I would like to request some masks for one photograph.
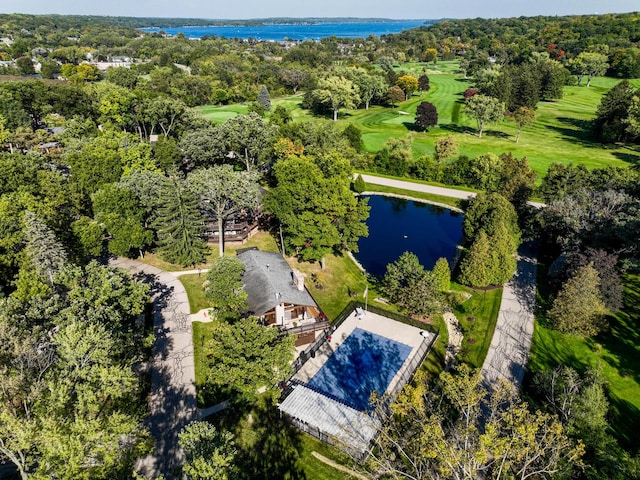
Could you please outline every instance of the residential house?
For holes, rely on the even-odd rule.
[[[284,332],[297,335],[296,346],[312,343],[316,338],[316,333],[329,327],[329,323],[312,297],[305,287],[303,273],[292,270],[280,253],[261,251],[255,248],[251,248],[238,251],[238,258],[245,264],[245,271],[243,277],[244,288],[248,295],[247,302],[250,312],[259,318],[264,325],[278,328]]]
[[[258,211],[247,210],[243,210],[227,217],[223,223],[225,244],[243,244],[254,235],[256,234],[259,228],[259,218],[262,210],[258,209]],[[205,226],[204,235],[208,243],[218,244],[220,232],[217,217],[210,214],[205,215]]]

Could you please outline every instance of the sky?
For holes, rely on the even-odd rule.
[[[29,0],[0,0],[0,13],[63,14],[192,18],[219,19],[238,19],[280,17],[370,17],[414,19],[464,18],[483,17],[487,18],[543,15],[563,15],[631,12],[640,10],[640,0],[417,0],[238,0],[234,1],[212,0]]]

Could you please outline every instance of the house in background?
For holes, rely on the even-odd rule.
[[[243,277],[244,288],[248,295],[247,302],[250,312],[259,318],[264,325],[275,327],[286,333],[297,335],[296,347],[313,342],[316,338],[316,333],[329,327],[329,323],[310,294],[305,287],[302,273],[292,270],[280,253],[261,251],[255,248],[238,250],[238,258],[245,264],[245,271]]]
[[[245,210],[229,216],[223,223],[224,233],[224,242],[231,244],[243,244],[257,233],[259,229],[259,221],[261,213],[260,208],[257,211]],[[216,244],[219,240],[219,231],[217,217],[210,215],[205,215],[205,227],[204,234],[208,243]]]

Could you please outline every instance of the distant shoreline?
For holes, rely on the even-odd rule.
[[[149,20],[158,20],[158,24],[144,27],[142,29],[157,28],[211,27],[261,26],[282,25],[308,25],[331,24],[390,23],[422,22],[426,25],[436,23],[443,19],[425,19],[421,18],[405,19],[371,18],[343,17],[303,17],[299,18],[277,17],[271,18],[243,19],[192,19],[166,18],[146,19]],[[178,25],[181,19],[185,23]]]
[[[193,23],[189,25],[180,25],[145,27],[139,29],[143,32],[148,33],[160,32],[173,36],[181,34],[191,39],[199,39],[209,36],[229,38],[255,39],[265,41],[308,40],[316,40],[333,36],[341,38],[365,38],[371,35],[378,36],[401,33],[399,32],[423,26],[432,25],[436,21],[428,20],[389,20],[377,19],[369,21],[365,19],[346,19],[342,21],[338,19],[321,19],[272,19],[269,23],[262,21],[254,21],[243,24],[225,23],[212,23],[208,25],[200,25]]]

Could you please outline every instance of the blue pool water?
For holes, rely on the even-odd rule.
[[[395,261],[406,251],[414,253],[426,269],[432,269],[439,257],[446,257],[451,264],[463,235],[462,230],[463,214],[439,206],[397,198],[375,195],[368,198],[368,202],[371,207],[370,216],[367,222],[369,237],[361,237],[358,242],[359,252],[354,255],[367,272],[375,276],[384,276],[387,264]]]
[[[356,328],[329,358],[327,361],[308,383],[309,388],[338,399],[358,410],[362,411],[368,409],[370,396],[373,391],[384,393],[392,379],[413,349],[409,346],[359,328]]]

